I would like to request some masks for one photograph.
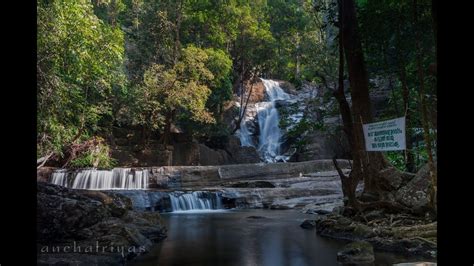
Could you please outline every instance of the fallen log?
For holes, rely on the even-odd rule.
[[[38,169],[44,166],[45,164],[51,157],[54,153],[55,152],[51,152],[51,153],[38,159],[37,160],[37,166],[38,164],[37,169]]]

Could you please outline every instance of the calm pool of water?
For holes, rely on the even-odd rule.
[[[149,253],[134,260],[132,264],[136,266],[163,265],[242,265],[251,266],[256,265],[273,266],[286,265],[294,266],[317,265],[339,265],[336,260],[337,251],[343,246],[344,242],[323,238],[316,235],[315,230],[302,229],[299,225],[306,219],[315,219],[315,215],[304,214],[295,210],[227,210],[229,211],[167,213],[162,215],[168,229],[168,237],[162,242],[156,245]],[[408,259],[398,255],[387,253],[376,253],[376,265],[391,265],[395,263],[418,260],[415,258]],[[246,218],[250,216],[261,216],[266,218]]]

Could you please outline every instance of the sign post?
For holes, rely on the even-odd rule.
[[[404,116],[399,118],[373,123],[367,124],[363,124],[363,129],[365,141],[366,151],[387,151],[406,150],[405,118]]]

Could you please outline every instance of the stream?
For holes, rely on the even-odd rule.
[[[135,266],[164,265],[266,265],[270,266],[287,265],[297,266],[302,265],[339,265],[336,260],[337,251],[343,246],[344,242],[324,238],[317,236],[315,230],[302,229],[299,225],[306,219],[314,219],[316,215],[302,213],[296,210],[274,210],[249,209],[245,210],[227,210],[197,211],[161,214],[168,229],[168,236],[163,242],[156,244],[148,254],[137,258],[130,263]],[[376,252],[375,256],[376,260],[374,265],[391,265],[398,262],[417,261],[417,258],[408,258],[396,254]]]

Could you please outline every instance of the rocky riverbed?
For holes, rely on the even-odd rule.
[[[74,190],[38,181],[37,188],[37,239],[38,265],[122,265],[126,261],[148,251],[154,243],[166,238],[166,229],[163,225],[159,212],[147,212],[133,211],[131,202],[129,198],[116,194],[98,191]]]
[[[102,263],[125,261],[146,252],[152,245],[165,237],[166,231],[158,213],[174,211],[177,197],[194,195],[197,201],[206,199],[219,200],[218,204],[211,204],[213,208],[232,209],[264,209],[283,210],[292,209],[301,213],[315,215],[314,218],[305,222],[303,228],[315,228],[318,235],[325,237],[354,241],[362,240],[372,245],[375,250],[394,252],[411,256],[416,255],[435,260],[437,254],[436,239],[437,241],[436,221],[424,212],[428,203],[428,190],[427,167],[422,168],[417,174],[386,175],[386,184],[392,191],[388,196],[398,203],[412,210],[413,214],[402,214],[377,209],[360,215],[350,214],[343,206],[343,198],[339,176],[328,160],[310,162],[279,164],[257,164],[218,166],[169,167],[149,168],[149,188],[139,190],[74,190],[42,182],[49,179],[41,175],[38,184],[38,246],[39,262],[44,263],[62,262],[74,260],[85,261],[98,261]],[[67,248],[71,250],[71,245],[86,247],[91,246],[92,250],[71,254],[71,252],[51,252],[51,247]],[[123,252],[100,252],[95,246],[104,247],[118,246],[126,248]],[[342,170],[347,174],[350,170],[348,161],[341,161]],[[362,193],[362,182],[358,188],[358,194]]]
[[[376,250],[395,252],[411,256],[416,255],[420,255],[428,259],[435,259],[437,256],[437,222],[430,219],[403,215],[388,214],[381,211],[373,211],[365,215],[365,220],[348,219],[339,212],[340,208],[335,211],[325,216],[318,217],[315,221],[315,225],[318,235],[331,238],[354,241],[358,241],[363,240],[373,245]]]
[[[431,213],[428,208],[429,202],[429,177],[428,169],[426,165],[415,175],[405,180],[386,180],[397,189],[392,192],[391,197],[402,206],[407,207],[407,211],[402,212],[387,208],[376,208],[370,211],[354,213],[350,208],[337,207],[325,215],[321,215],[312,221],[307,221],[301,226],[308,227],[315,226],[318,235],[331,238],[353,241],[362,241],[372,244],[375,250],[394,252],[409,256],[418,255],[430,260],[437,260],[437,225],[436,216]]]

